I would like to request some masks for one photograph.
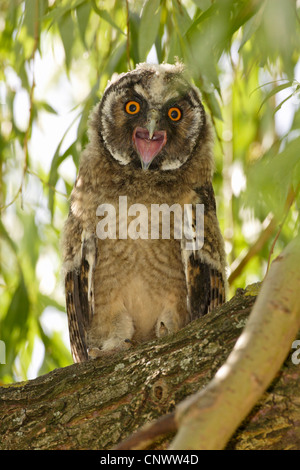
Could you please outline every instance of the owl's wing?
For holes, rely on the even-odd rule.
[[[196,204],[191,205],[191,213],[192,225],[194,229],[194,233],[198,233],[197,244],[195,235],[193,239],[192,249],[187,249],[186,239],[182,245],[182,257],[185,269],[188,298],[188,304],[192,320],[204,315],[225,302],[225,256],[223,242],[216,215],[216,209],[214,193],[211,183],[206,184],[194,190],[199,198],[198,203],[203,205],[204,211],[203,218],[204,224],[200,225],[200,220],[197,216]]]
[[[82,236],[81,259],[80,266],[72,271],[66,273],[65,280],[66,304],[68,319],[71,349],[74,362],[82,362],[88,360],[87,339],[87,330],[93,316],[94,304],[94,271],[96,262],[97,248],[95,236],[86,237]]]

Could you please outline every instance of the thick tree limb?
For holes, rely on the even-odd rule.
[[[142,448],[166,449],[178,428],[184,429],[188,419],[193,418],[193,413],[189,414],[185,399],[204,388],[224,363],[244,327],[255,300],[252,290],[238,292],[234,298],[215,311],[191,323],[178,333],[114,356],[102,358],[56,370],[37,379],[0,388],[0,449],[111,449],[147,423],[156,422],[156,430],[150,424],[141,439],[129,448]],[[300,449],[299,413],[300,366],[292,363],[290,355],[268,390],[226,446],[233,449]],[[286,289],[283,300],[279,302],[273,293],[268,306],[271,310],[276,304],[275,318],[292,317],[294,313],[287,313],[290,299],[294,297],[293,283],[295,279],[290,269],[285,282]],[[281,267],[286,254],[273,264],[277,273],[274,279],[276,295],[284,288],[280,285]],[[261,382],[265,381],[258,373],[249,390],[253,399],[252,389],[261,391]],[[244,393],[249,384],[238,382],[233,394]],[[224,420],[219,413],[218,422],[223,437]],[[289,335],[291,330],[285,329],[285,340]],[[268,359],[268,348],[263,354]],[[266,319],[267,328],[273,328]],[[276,350],[284,346],[277,343]],[[281,354],[278,350],[277,363]],[[226,385],[226,373],[223,377]]]

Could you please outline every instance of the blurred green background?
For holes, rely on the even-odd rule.
[[[59,244],[62,227],[68,212],[68,198],[74,182],[80,153],[87,141],[87,121],[91,108],[99,99],[107,82],[113,74],[126,71],[140,62],[175,62],[177,57],[184,62],[202,93],[206,108],[212,119],[216,132],[215,146],[216,168],[214,181],[219,219],[226,246],[230,292],[231,297],[237,288],[263,279],[268,264],[299,231],[300,133],[300,1],[292,0],[93,0],[0,0],[0,159],[0,202],[1,210],[0,233],[1,250],[0,285],[0,339],[6,345],[5,364],[0,364],[0,384],[32,378],[72,363],[69,347]]]

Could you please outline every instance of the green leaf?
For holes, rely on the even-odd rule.
[[[36,1],[32,0],[25,0],[24,20],[23,24],[26,28],[28,36],[34,38],[35,34],[35,27],[36,7]]]
[[[172,3],[175,21],[177,31],[180,35],[179,39],[183,38],[191,26],[192,25],[192,21],[187,11],[182,3],[177,2],[177,0],[172,0]]]
[[[67,129],[58,145],[51,163],[51,167],[50,169],[48,182],[49,186],[48,206],[51,214],[51,218],[53,218],[54,212],[54,198],[55,192],[52,188],[56,185],[58,178],[58,168],[59,166],[71,152],[71,148],[76,147],[76,142],[73,142],[63,155],[60,155],[61,147],[63,143],[66,136],[71,128],[78,119],[81,113],[76,116]]]
[[[209,7],[206,11],[202,13],[193,20],[189,28],[184,35],[188,36],[194,32],[199,30],[198,26],[204,21],[212,17],[217,12],[217,8],[218,8],[216,3],[215,3]]]
[[[19,279],[19,283],[14,293],[5,317],[1,324],[1,339],[6,343],[7,360],[11,365],[18,353],[18,348],[23,340],[25,341],[27,333],[27,321],[29,313],[29,308],[30,306],[28,293],[22,274]]]
[[[95,0],[92,0],[92,6],[97,15],[108,23],[120,33],[123,35],[125,35],[125,34],[120,28],[112,19],[108,12],[105,10],[99,9],[96,4]]]
[[[297,138],[288,142],[285,148],[279,154],[274,157],[270,163],[272,167],[272,175],[269,177],[276,179],[280,182],[286,179],[290,184],[291,178],[293,173],[298,176],[298,181],[300,181],[300,171],[299,173],[300,165],[299,153],[300,143],[300,137]]]
[[[256,212],[260,211],[263,206],[267,213],[271,212],[280,220],[286,208],[286,199],[291,183],[298,184],[300,180],[300,162],[299,155],[300,137],[297,138],[287,143],[284,149],[279,153],[274,155],[274,149],[271,149],[264,157],[251,167],[248,173],[247,184],[247,190],[245,196],[245,202],[248,207],[253,207]]]
[[[274,114],[279,110],[281,109],[282,105],[286,102],[293,96],[294,96],[295,92],[292,93],[287,97],[280,102],[276,107],[274,111]]]
[[[17,256],[18,252],[18,248],[16,244],[11,238],[8,233],[0,218],[0,237],[7,242],[10,247],[16,256]]]
[[[76,8],[76,14],[80,35],[81,39],[85,47],[86,47],[85,35],[88,25],[90,15],[91,11],[91,6],[89,2],[87,2],[80,5]]]
[[[287,83],[280,85],[271,90],[265,97],[261,104],[258,112],[259,112],[267,100],[268,100],[273,96],[279,92],[283,90],[292,86],[293,85],[293,81],[288,81]]]
[[[160,21],[160,0],[146,0],[146,1],[143,7],[139,28],[139,60],[142,61],[146,60],[147,55],[149,52],[156,39],[159,27]]]
[[[211,7],[211,1],[209,0],[193,0],[193,3],[197,5],[202,11],[206,11],[207,9]]]
[[[240,46],[239,47],[239,53],[243,47],[249,39],[253,36],[260,26],[262,15],[260,14],[256,14],[258,15],[253,16],[250,20],[245,23],[243,30],[243,34]]]
[[[47,102],[43,101],[35,101],[35,105],[36,109],[43,109],[49,113],[57,115],[57,111],[50,105]]]
[[[62,155],[59,155],[59,152],[62,140],[53,158],[49,178],[49,190],[48,205],[51,215],[51,219],[54,214],[54,200],[55,192],[53,188],[55,187],[58,180],[58,168],[60,165],[68,156],[73,154],[73,148],[76,154],[76,142],[73,142]]]
[[[291,130],[299,130],[300,128],[300,107],[296,112],[294,116],[293,122]]]
[[[222,121],[223,120],[222,113],[218,100],[216,98],[215,93],[208,93],[204,95],[208,106],[213,116],[218,119]]]
[[[72,57],[71,53],[72,51],[74,40],[74,24],[71,13],[67,12],[62,16],[58,22],[58,26],[59,30],[62,40],[65,52],[67,70],[69,69]]]
[[[49,28],[55,23],[58,23],[61,18],[67,13],[71,14],[71,12],[87,0],[77,0],[72,2],[64,3],[66,2],[61,2],[55,5],[55,7],[50,11],[49,11],[45,17],[45,20],[51,20],[51,22]]]
[[[168,53],[167,62],[172,63],[174,63],[176,57],[181,57],[182,55],[182,51],[181,47],[180,42],[177,35],[175,33],[171,35],[169,44]]]

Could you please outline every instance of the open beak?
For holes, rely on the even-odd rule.
[[[159,117],[159,113],[155,109],[151,109],[148,114],[147,120],[147,124],[146,128],[136,127],[133,133],[133,142],[138,154],[139,154],[141,161],[142,167],[144,170],[148,169],[151,163],[155,157],[162,149],[166,143],[167,139],[166,131],[157,131],[156,128],[158,123]]]

